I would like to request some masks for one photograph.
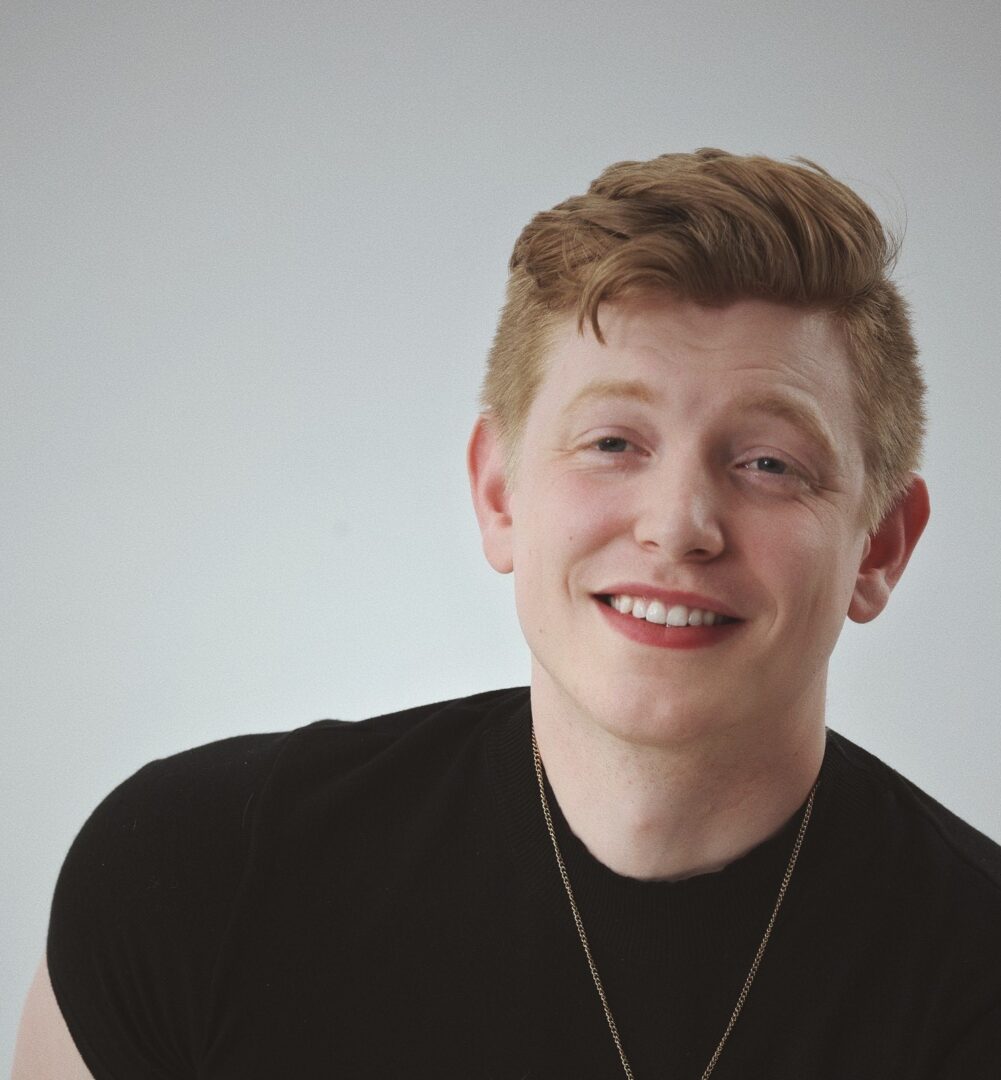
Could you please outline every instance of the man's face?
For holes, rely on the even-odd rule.
[[[757,726],[762,733],[822,719],[828,659],[853,601],[856,576],[870,545],[861,519],[864,471],[847,355],[837,332],[826,317],[760,301],[742,301],[718,310],[663,299],[608,306],[601,311],[605,346],[568,319],[556,336],[542,384],[527,418],[502,528],[487,540],[488,553],[498,569],[513,567],[518,615],[533,656],[533,700],[641,743],[675,742]],[[637,600],[647,615],[637,619]]]

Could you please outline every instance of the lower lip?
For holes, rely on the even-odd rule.
[[[620,613],[602,601],[596,600],[597,605],[612,628],[626,637],[641,644],[668,649],[697,649],[717,644],[727,639],[743,624],[739,621],[703,626],[673,627],[652,623],[632,615]]]

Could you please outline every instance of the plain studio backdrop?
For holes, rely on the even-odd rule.
[[[286,729],[327,715],[350,718],[528,680],[528,656],[515,620],[510,582],[487,569],[467,496],[463,454],[515,236],[533,213],[581,190],[609,162],[704,146],[814,159],[854,187],[907,236],[897,278],[911,304],[930,388],[926,473],[934,502],[931,525],[889,609],[873,625],[847,627],[832,669],[829,720],[991,836],[1001,837],[999,808],[999,414],[999,132],[996,110],[1001,11],[995,0],[705,3],[439,2],[106,2],[14,0],[0,14],[4,274],[2,410],[2,784],[0,788],[0,1037],[7,1070],[19,1006],[43,947],[48,905],[59,863],[84,817],[113,786],[149,759],[238,732]]]

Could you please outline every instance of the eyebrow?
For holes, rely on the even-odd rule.
[[[594,399],[617,398],[638,401],[645,404],[655,404],[657,396],[646,383],[636,380],[595,380],[582,388],[567,405],[563,412],[569,412]]]
[[[839,456],[825,423],[814,410],[782,395],[762,393],[741,401],[739,407],[741,412],[751,412],[774,417],[786,421],[799,430],[818,447],[828,460],[837,463]],[[564,413],[569,413],[584,404],[597,399],[616,398],[637,401],[644,404],[655,404],[658,398],[654,391],[644,382],[637,380],[595,380],[582,388],[566,406]]]
[[[753,396],[740,404],[741,411],[759,413],[785,420],[798,429],[812,441],[831,462],[837,462],[839,457],[833,441],[823,420],[814,410],[787,397],[767,394]]]

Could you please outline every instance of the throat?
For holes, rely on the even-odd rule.
[[[825,728],[807,732],[794,744],[787,743],[784,751],[757,753],[751,748],[729,754],[665,753],[662,748],[623,743],[607,732],[584,735],[579,728],[571,732],[553,731],[538,723],[539,750],[552,790],[570,828],[595,859],[619,875],[642,880],[678,880],[719,871],[779,832],[804,804],[819,775],[825,747]]]

